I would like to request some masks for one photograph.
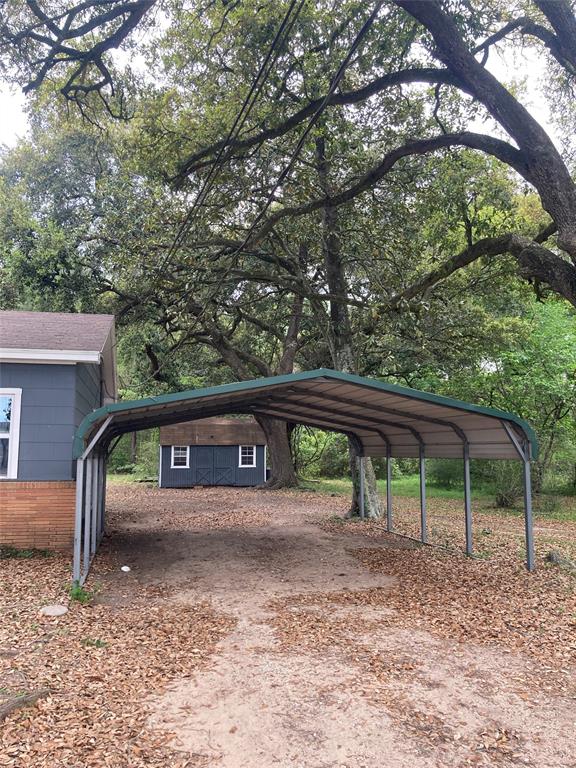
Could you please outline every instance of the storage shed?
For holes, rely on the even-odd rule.
[[[207,418],[194,421],[189,421],[162,427],[160,431],[160,450],[159,487],[169,488],[201,486],[258,486],[266,481],[266,440],[263,432],[255,420],[251,418]]]
[[[74,431],[89,413],[116,400],[114,317],[110,315],[32,312],[28,311],[1,311],[0,316],[0,543],[25,548],[69,549],[72,544],[74,527],[76,461],[73,455]]]

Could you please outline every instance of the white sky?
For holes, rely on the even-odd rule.
[[[18,139],[24,136],[27,130],[27,118],[24,112],[24,108],[26,101],[26,97],[18,90],[12,90],[3,84],[0,84],[0,143],[11,147],[17,143]]]
[[[536,56],[535,48],[526,48],[523,52],[506,50],[505,55],[492,50],[487,67],[494,75],[504,82],[525,80],[527,92],[521,101],[530,112],[546,129],[555,142],[559,145],[559,138],[551,122],[548,106],[542,93],[541,82],[545,73],[545,60]],[[18,90],[0,82],[0,145],[12,147],[26,134],[28,122],[25,110],[27,98]],[[487,122],[477,121],[469,128],[481,132],[494,133],[496,128],[493,121]]]

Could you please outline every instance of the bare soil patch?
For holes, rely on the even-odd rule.
[[[6,718],[0,737],[0,766],[212,766],[226,768],[322,768],[525,766],[575,767],[575,581],[571,574],[543,562],[550,534],[569,551],[576,532],[574,524],[553,522],[538,538],[539,571],[530,577],[521,563],[522,521],[482,512],[476,526],[482,559],[471,560],[386,534],[381,524],[342,521],[347,499],[311,493],[223,489],[162,490],[138,485],[111,486],[108,496],[108,536],[86,587],[99,590],[91,606],[72,605],[61,618],[38,618],[43,604],[64,601],[69,564],[62,558],[1,561],[0,599],[5,619],[0,628],[0,697],[49,686],[50,696]],[[461,505],[430,499],[435,536],[451,545],[461,533]],[[412,500],[397,500],[397,524],[416,529],[418,518]]]

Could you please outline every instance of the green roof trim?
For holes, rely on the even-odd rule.
[[[538,442],[533,428],[524,420],[512,413],[469,403],[448,397],[352,374],[322,368],[316,370],[257,379],[192,390],[188,390],[140,399],[123,401],[100,407],[84,418],[76,430],[73,447],[73,458],[80,458],[85,448],[85,442],[92,431],[94,425],[105,420],[108,415],[159,405],[167,405],[178,402],[199,400],[215,396],[255,390],[278,385],[307,381],[320,378],[325,378],[345,383],[360,385],[364,387],[468,412],[497,418],[518,425],[530,442],[532,458],[538,458]]]

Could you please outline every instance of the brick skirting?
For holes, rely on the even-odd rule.
[[[71,551],[74,533],[75,493],[75,481],[28,481],[24,482],[7,480],[0,482],[0,544],[10,545],[19,548],[30,548]]]

